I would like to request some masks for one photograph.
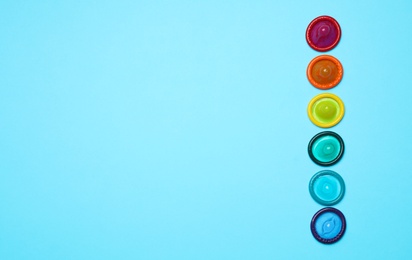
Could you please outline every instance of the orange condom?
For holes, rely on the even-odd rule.
[[[341,80],[343,76],[343,68],[339,60],[332,56],[328,55],[321,55],[314,58],[309,64],[307,68],[307,75],[308,79],[313,86],[319,89],[325,90],[330,89],[336,86]]]

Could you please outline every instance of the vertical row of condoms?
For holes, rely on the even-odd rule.
[[[311,231],[315,239],[320,242],[326,244],[331,244],[337,242],[344,235],[346,227],[346,221],[343,213],[339,210],[331,206],[338,204],[343,198],[345,191],[345,184],[343,178],[336,172],[329,169],[325,169],[314,174],[309,183],[309,192],[313,199],[322,206],[326,206],[318,211],[313,217],[310,225]],[[321,93],[313,98],[309,103],[307,110],[308,115],[313,124],[321,128],[330,128],[338,124],[344,116],[345,109],[342,100],[336,95],[332,93]],[[342,157],[344,152],[344,143],[340,135],[332,131],[322,131],[315,135],[310,141],[308,147],[309,156],[313,162],[322,167],[328,167],[333,165],[339,161]],[[315,87],[323,91],[331,89],[338,85],[343,76],[343,68],[339,60],[330,55],[321,55],[314,58],[309,64],[307,68],[307,76],[310,83]],[[319,52],[326,52],[331,50],[339,43],[341,36],[341,29],[339,23],[333,18],[329,16],[321,16],[314,19],[307,28],[306,35],[306,40],[310,47]]]

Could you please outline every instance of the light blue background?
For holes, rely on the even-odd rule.
[[[411,259],[412,200],[412,123],[411,87],[412,33],[411,2],[405,1],[270,1],[33,1],[1,0],[0,8],[0,259],[298,259]],[[304,38],[306,27],[313,18],[325,14],[335,17],[342,27],[342,38],[338,47],[329,52],[342,62],[345,72],[343,82],[331,91],[341,97],[347,107],[343,122],[331,129],[342,136],[346,144],[346,153],[338,165],[329,168],[341,174],[347,185],[346,197],[336,207],[346,215],[348,226],[344,239],[333,245],[321,245],[310,235],[309,224],[313,214],[322,207],[311,199],[307,186],[312,175],[323,168],[314,164],[307,155],[307,145],[311,137],[322,130],[307,120],[306,107],[310,99],[321,92],[308,83],[305,72],[308,62],[320,53],[309,48]]]

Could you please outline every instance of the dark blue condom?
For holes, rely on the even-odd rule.
[[[334,208],[328,207],[329,208],[324,208],[318,211],[313,217],[311,223],[311,229],[312,233],[316,240],[322,243],[327,244],[331,244],[339,241],[344,234],[346,227],[346,221],[344,216],[342,212]]]

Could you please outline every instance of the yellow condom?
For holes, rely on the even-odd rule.
[[[321,94],[314,97],[309,103],[307,112],[310,119],[314,124],[318,126],[323,128],[327,128],[332,127],[339,123],[342,119],[344,114],[344,105],[341,99],[337,96],[333,94],[329,93],[324,93],[326,94]]]

